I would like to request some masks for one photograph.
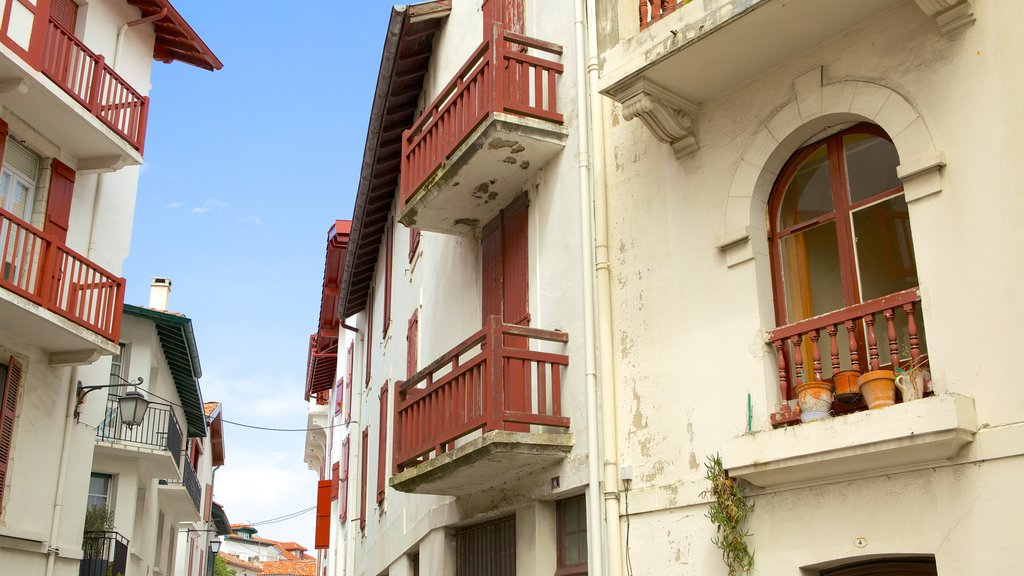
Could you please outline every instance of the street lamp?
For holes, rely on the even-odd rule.
[[[212,554],[217,554],[221,548],[222,542],[220,539],[214,539],[209,541],[210,550]]]
[[[150,403],[140,391],[133,390],[118,398],[118,408],[121,422],[130,427],[141,424]],[[76,390],[77,403],[73,414],[77,422],[80,415],[80,408],[87,394],[96,390],[122,386],[119,384],[115,384],[91,386],[84,386],[79,379]],[[126,384],[137,387],[143,383],[143,377],[138,377],[136,381],[129,381],[125,380]]]

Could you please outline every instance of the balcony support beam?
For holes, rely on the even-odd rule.
[[[98,360],[103,354],[100,350],[92,349],[79,350],[51,353],[49,356],[49,365],[56,367],[65,367],[89,365]]]
[[[691,102],[670,92],[642,75],[628,82],[615,87],[609,95],[621,104],[623,118],[628,121],[638,118],[658,140],[671,146],[678,160],[696,152],[699,146],[695,130],[698,106]]]
[[[972,25],[976,20],[970,0],[915,0],[918,6],[925,14],[934,18],[942,35],[947,35]]]

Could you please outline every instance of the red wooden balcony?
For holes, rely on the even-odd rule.
[[[139,152],[143,151],[149,103],[148,97],[143,96],[118,75],[106,64],[103,56],[95,54],[71,33],[51,19],[49,22],[43,50],[42,72]]]
[[[491,316],[483,328],[398,386],[395,404],[392,487],[407,492],[456,495],[479,490],[494,481],[500,482],[512,477],[527,477],[530,473],[560,461],[572,447],[572,436],[565,433],[571,422],[561,414],[562,377],[569,361],[567,355],[536,350],[541,341],[565,345],[569,341],[566,333],[505,324],[496,316]]]
[[[29,306],[19,305],[19,301],[0,297],[0,329],[17,334],[52,352],[64,352],[92,348],[104,349],[119,340],[124,292],[124,280],[105,270],[53,238],[4,210],[0,210],[0,288],[29,302]],[[67,320],[108,342],[82,337],[60,325],[60,319]],[[34,310],[32,305],[57,316],[48,318]]]
[[[468,235],[492,218],[519,193],[526,182],[564,146],[567,134],[562,125],[563,117],[557,106],[557,81],[564,68],[561,64],[536,54],[561,56],[561,46],[505,31],[496,25],[493,37],[482,43],[403,137],[400,187],[402,204],[400,219],[407,226],[444,233]]]
[[[797,423],[799,415],[787,401],[796,397],[792,390],[800,383],[814,381],[831,381],[835,374],[849,370],[862,373],[883,368],[892,369],[907,365],[922,366],[928,361],[923,351],[924,332],[919,327],[917,315],[920,299],[919,288],[912,288],[787,325],[771,331],[767,339],[776,352],[780,395],[783,403],[771,418],[775,426]],[[838,414],[866,409],[861,401],[846,404],[837,399],[831,410]]]
[[[639,0],[639,7],[640,29],[645,29],[650,25],[685,4],[689,3],[692,0]]]

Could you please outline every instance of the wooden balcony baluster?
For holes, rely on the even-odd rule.
[[[812,345],[812,351],[813,369],[814,381],[819,382],[822,380],[821,360],[821,356],[818,342],[820,338],[820,333],[816,330],[810,333],[809,335]]]
[[[848,319],[844,324],[847,331],[848,337],[851,366],[851,369],[858,371],[862,371],[862,365],[860,359],[858,339],[857,337],[855,321],[852,319]]]
[[[832,374],[834,375],[840,371],[840,359],[837,338],[837,334],[838,330],[836,324],[830,324],[827,328],[827,332],[829,336],[830,346],[830,354]]]
[[[907,320],[907,328],[910,351],[912,366],[918,366],[920,357],[920,348],[918,330],[915,315],[915,304],[911,302],[903,305],[903,309]]]
[[[895,314],[892,308],[887,308],[884,312],[884,317],[887,324],[887,334],[889,350],[890,354],[891,366],[894,369],[900,365],[899,347],[895,325]]]
[[[788,375],[784,350],[784,340],[774,340],[778,369],[778,373],[780,393],[780,397],[783,402],[788,401],[788,389],[789,391]]]
[[[879,363],[877,339],[874,328],[875,322],[874,313],[864,315],[863,319],[866,325],[867,336],[869,351],[869,366],[872,371],[879,370],[880,365]]]
[[[802,335],[793,335],[790,339],[792,346],[793,344],[794,352],[795,384],[798,385],[806,381],[804,377],[803,364],[803,357],[801,353],[801,349]]]

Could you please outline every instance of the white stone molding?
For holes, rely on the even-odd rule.
[[[941,34],[946,35],[971,25],[975,22],[971,0],[915,0],[919,8],[927,15],[933,17],[938,25]]]
[[[637,117],[658,140],[671,146],[677,159],[696,152],[699,147],[695,132],[695,122],[698,110],[698,105],[680,97],[643,77],[638,77],[609,94],[622,105],[623,117],[627,122]]]
[[[919,113],[903,96],[888,87],[864,81],[844,81],[823,85],[821,68],[816,68],[794,80],[794,97],[756,130],[741,154],[726,201],[724,217],[714,244],[723,253],[727,267],[731,267],[754,259],[754,248],[750,240],[753,234],[767,234],[766,218],[768,198],[778,173],[790,156],[822,131],[845,123],[863,121],[877,124],[891,137],[901,160],[897,173],[903,182],[905,198],[909,204],[942,191],[941,173],[946,163],[944,154],[935,148],[932,136]]]

